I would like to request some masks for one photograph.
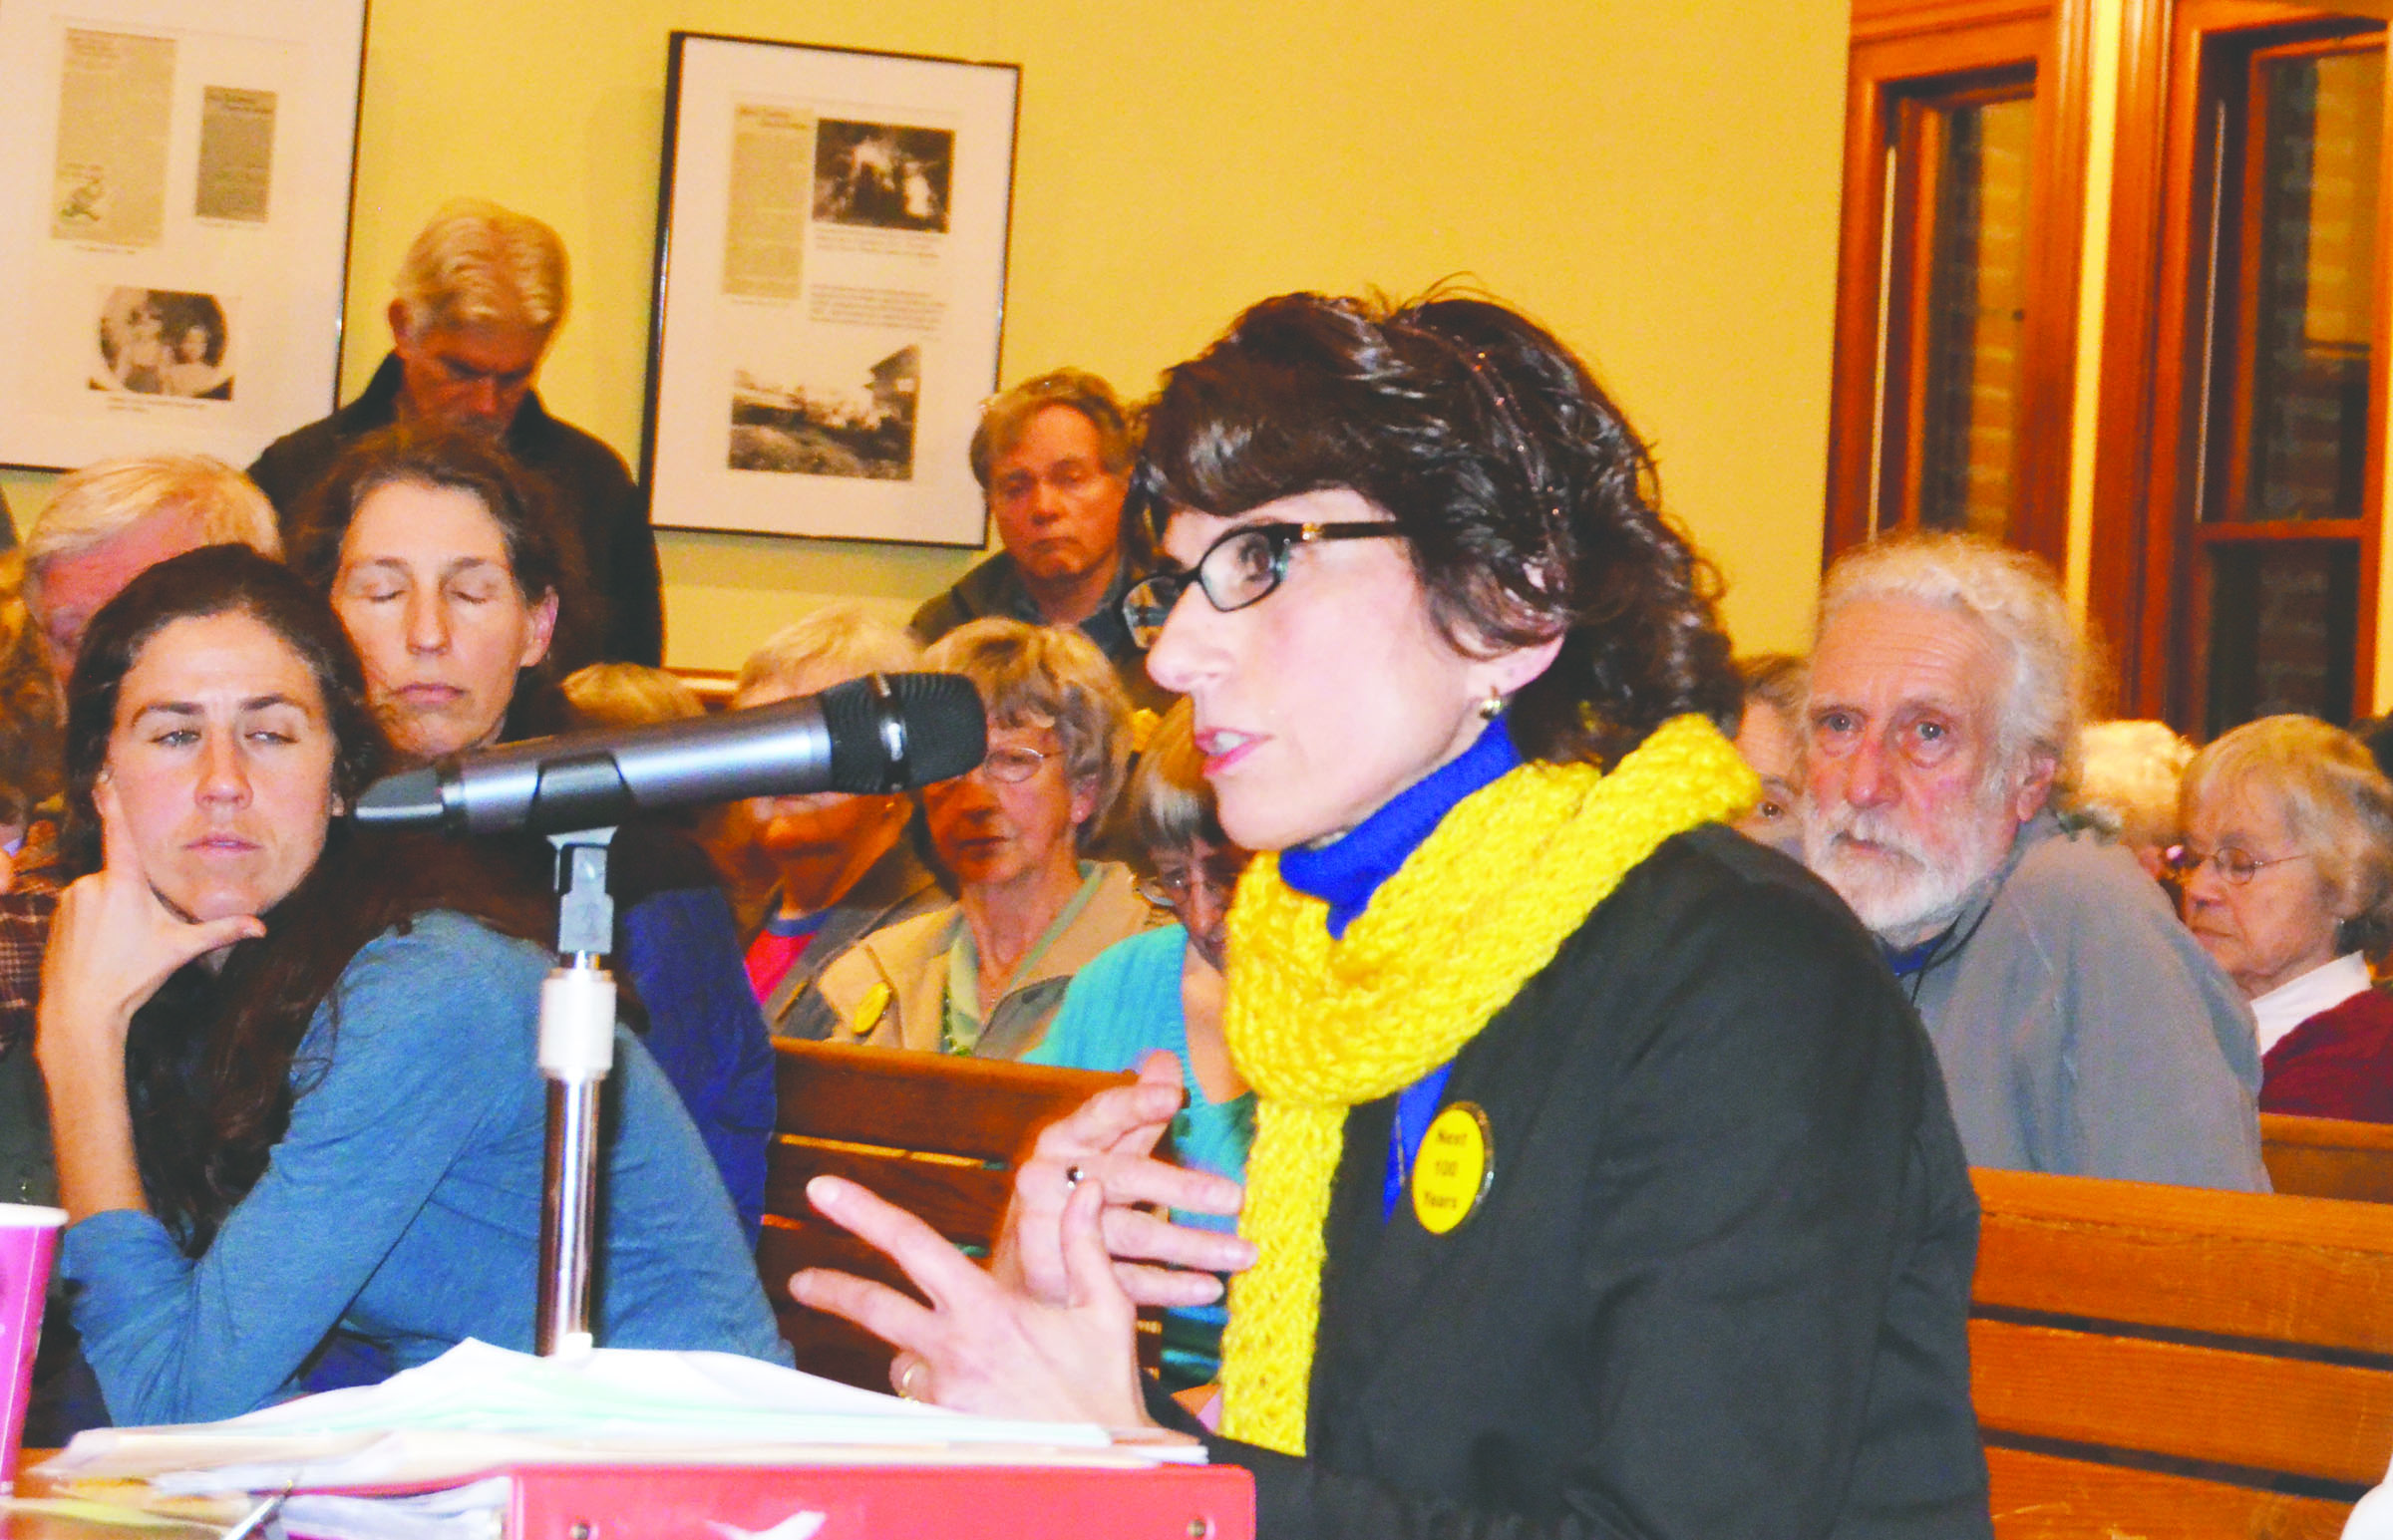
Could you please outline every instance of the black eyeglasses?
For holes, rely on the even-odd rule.
[[[1135,586],[1123,599],[1122,612],[1138,648],[1151,649],[1183,594],[1193,580],[1213,608],[1225,613],[1251,606],[1271,594],[1284,580],[1291,550],[1297,544],[1361,538],[1403,538],[1401,528],[1388,520],[1329,522],[1261,522],[1234,527],[1213,541],[1191,568],[1160,573]]]

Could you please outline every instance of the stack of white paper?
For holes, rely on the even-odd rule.
[[[373,1486],[457,1480],[512,1465],[576,1463],[1147,1465],[1159,1460],[1201,1461],[1201,1446],[1174,1435],[1125,1443],[1095,1424],[994,1419],[963,1415],[728,1354],[602,1349],[574,1359],[542,1359],[468,1341],[434,1362],[377,1386],[326,1392],[216,1423],[88,1431],[40,1469],[51,1480],[142,1479],[164,1493],[195,1493]]]

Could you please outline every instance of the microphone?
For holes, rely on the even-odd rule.
[[[366,790],[355,809],[359,823],[372,826],[439,825],[456,832],[570,831],[615,824],[628,813],[766,795],[819,792],[891,793],[963,774],[985,757],[986,719],[978,692],[967,678],[952,674],[868,675],[812,696],[717,716],[621,730],[588,731],[530,740],[385,777]]]

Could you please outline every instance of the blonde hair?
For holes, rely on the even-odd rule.
[[[248,477],[210,456],[162,454],[106,460],[84,467],[62,478],[24,539],[25,584],[37,609],[40,578],[48,565],[105,546],[154,514],[184,511],[198,515],[204,543],[239,543],[277,560],[283,553],[274,507]]]
[[[2079,733],[2081,767],[2078,781],[2069,801],[2069,810],[2110,837],[2133,846],[2165,846],[2174,840],[2182,826],[2179,814],[2181,777],[2195,752],[2193,746],[2162,722],[2121,720],[2090,724]]]
[[[919,667],[922,649],[911,633],[855,601],[842,601],[819,608],[773,634],[743,663],[734,690],[735,705],[765,687],[820,689],[867,674],[905,672]]]
[[[411,244],[395,279],[396,294],[415,332],[473,327],[515,327],[546,334],[561,324],[568,306],[568,264],[562,241],[547,223],[483,199],[461,198],[444,204]]]
[[[1797,736],[1801,736],[1809,662],[1801,656],[1784,653],[1760,653],[1737,658],[1732,661],[1743,685],[1745,708],[1759,703],[1778,713]]]
[[[1218,847],[1232,844],[1219,824],[1214,792],[1203,774],[1203,757],[1193,742],[1194,703],[1185,697],[1176,701],[1157,726],[1130,780],[1129,800],[1137,838],[1149,850],[1182,848],[1199,840]]]
[[[995,462],[1017,447],[1033,418],[1050,407],[1065,407],[1079,414],[1098,435],[1102,468],[1116,475],[1127,475],[1136,454],[1135,434],[1129,417],[1110,384],[1095,374],[1069,368],[1052,371],[1017,385],[986,403],[969,445],[970,466],[983,491],[988,489]]]
[[[2308,855],[2334,895],[2341,922],[2336,941],[2338,951],[2361,950],[2374,958],[2393,943],[2393,788],[2366,748],[2351,734],[2311,717],[2281,715],[2255,720],[2224,735],[2195,755],[2182,779],[2180,808],[2186,824],[2207,799],[2221,795],[2265,798],[2279,813],[2302,853]]]
[[[0,552],[0,821],[19,822],[28,808],[58,794],[63,788],[63,703],[22,594],[25,565],[22,549]]]
[[[1989,773],[2017,772],[2035,756],[2052,762],[2056,797],[2074,786],[2079,770],[2079,733],[2092,691],[2093,659],[2054,573],[2041,558],[1972,534],[1934,534],[1881,539],[1848,552],[1831,567],[1821,589],[1815,643],[1846,608],[1868,601],[1893,601],[1945,608],[1976,620],[1999,641],[2009,657],[2009,677],[1997,703],[1996,753],[1989,765]]]
[[[1077,629],[1037,627],[1007,617],[984,617],[950,631],[923,652],[924,668],[963,674],[977,687],[991,725],[1050,727],[1063,742],[1068,781],[1095,789],[1095,811],[1080,826],[1084,838],[1102,825],[1123,783],[1129,753],[1129,702],[1114,671],[1100,650]]]
[[[560,688],[574,711],[597,727],[628,728],[704,716],[704,703],[686,683],[665,670],[631,663],[603,662],[587,666],[566,677]]]

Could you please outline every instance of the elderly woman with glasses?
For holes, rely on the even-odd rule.
[[[1253,1472],[1261,1536],[1985,1536],[1988,1489],[1968,1392],[1966,1319],[1976,1207],[1931,1048],[1863,930],[1800,866],[1725,827],[1760,790],[1724,734],[1742,699],[1705,566],[1655,506],[1647,453],[1584,366],[1551,333],[1490,301],[1440,296],[1405,306],[1292,294],[1254,306],[1202,357],[1170,370],[1146,439],[1171,574],[1132,596],[1155,681],[1186,696],[1225,836],[1259,852],[1238,883],[1229,923],[1225,1041],[1259,1107],[1244,1189],[1147,1158],[1184,1089],[1162,1057],[1049,1128],[1020,1170],[993,1268],[984,1272],[916,1219],[834,1177],[809,1183],[819,1210],[896,1258],[929,1304],[843,1274],[801,1273],[793,1291],[897,1343],[896,1388],[961,1409],[1194,1427],[1136,1369],[1134,1303],[1202,1303],[1232,1269],[1213,1458]],[[1237,1239],[1164,1222],[1138,1204],[1240,1212]]]
[[[817,988],[838,1022],[834,1041],[1013,1060],[1041,1041],[1075,973],[1102,951],[1153,923],[1128,867],[1081,857],[1123,782],[1129,752],[1128,701],[1102,653],[1079,632],[987,617],[957,628],[924,651],[922,668],[963,674],[977,686],[987,713],[988,755],[975,770],[924,789],[923,798],[932,845],[957,882],[958,901],[867,936],[824,971]]]
[[[2185,885],[2185,919],[2201,943],[2252,1004],[2263,1058],[2262,1110],[2393,1122],[2393,1002],[2372,987],[2369,963],[2393,941],[2393,790],[2366,749],[2348,733],[2314,719],[2284,714],[2238,727],[2201,751],[2188,766],[2180,793],[2186,840],[2173,854]]]

